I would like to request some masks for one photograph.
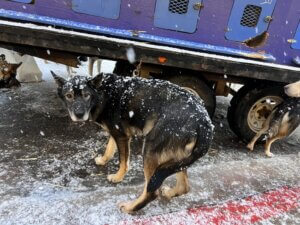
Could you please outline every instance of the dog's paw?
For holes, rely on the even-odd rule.
[[[123,203],[119,203],[118,206],[121,212],[122,211],[123,213],[127,213],[129,214],[135,212],[133,211],[132,202],[121,202]]]
[[[113,183],[118,183],[122,181],[123,179],[123,177],[117,174],[111,174],[107,176],[108,181],[112,182]]]
[[[248,144],[247,147],[249,151],[253,151],[254,147],[254,145],[252,144]]]
[[[106,161],[102,155],[99,155],[99,156],[95,158],[95,161],[96,165],[100,165],[103,166],[106,164]]]
[[[274,157],[274,154],[270,152],[265,154],[267,155],[266,156],[270,158]]]
[[[161,196],[167,200],[171,200],[172,197],[174,197],[173,191],[170,187],[166,186],[163,186],[161,189]]]

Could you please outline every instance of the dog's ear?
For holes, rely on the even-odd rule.
[[[103,73],[101,73],[99,74],[89,81],[88,80],[88,84],[92,87],[98,89],[96,88],[100,87],[101,84],[103,79]]]
[[[64,78],[60,77],[57,75],[52,71],[50,71],[56,83],[59,87],[61,87],[65,84],[66,80]]]

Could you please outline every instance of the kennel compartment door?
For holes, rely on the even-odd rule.
[[[28,3],[26,4],[31,3],[35,0],[9,0],[11,1],[23,3]]]
[[[292,41],[291,47],[294,49],[300,49],[300,24],[299,24],[296,31],[294,38]]]
[[[229,20],[227,31],[225,35],[228,40],[238,41],[242,42],[258,36],[267,31],[269,24],[272,19],[272,15],[276,4],[276,0],[235,0],[234,3]]]
[[[202,7],[202,0],[157,0],[156,5],[154,17],[154,25],[159,28],[161,28],[178,31],[189,33],[193,33],[196,31],[199,13],[199,12]]]
[[[120,12],[121,0],[72,0],[72,9],[77,12],[90,15],[102,17],[112,19],[118,19],[119,17]]]

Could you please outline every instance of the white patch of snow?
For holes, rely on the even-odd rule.
[[[42,131],[40,131],[40,135],[43,136],[45,136],[45,133]]]
[[[129,112],[129,116],[131,119],[134,115],[134,112],[132,111]]]
[[[135,63],[136,59],[136,55],[134,50],[131,46],[131,48],[128,48],[126,52],[126,55],[128,60],[131,64]]]

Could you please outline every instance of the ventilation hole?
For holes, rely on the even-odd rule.
[[[247,5],[244,10],[242,18],[240,24],[243,26],[251,27],[255,27],[257,25],[262,9],[261,7],[253,5]]]
[[[169,11],[173,13],[182,14],[183,14],[187,13],[188,9],[189,0],[170,0],[169,5]]]

